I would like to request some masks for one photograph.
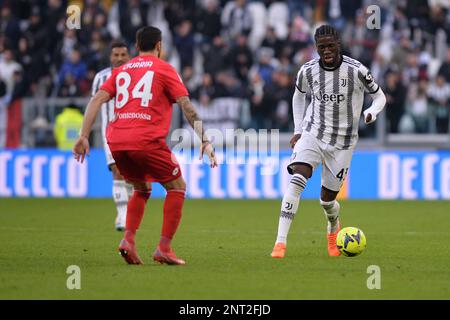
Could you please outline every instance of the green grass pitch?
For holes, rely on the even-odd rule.
[[[325,230],[325,219],[318,201],[302,201],[292,226],[285,259],[277,260],[270,257],[276,234],[280,201],[207,200],[187,200],[181,225],[174,241],[174,250],[189,263],[185,266],[158,265],[150,259],[158,240],[161,227],[163,201],[150,199],[137,239],[139,252],[146,264],[142,266],[127,266],[117,252],[117,247],[123,233],[114,231],[115,208],[112,199],[0,199],[0,299],[450,299],[450,202],[350,201],[341,201],[342,226],[358,226],[367,236],[367,249],[360,257],[327,257]],[[81,268],[81,290],[68,290],[66,268],[75,264]],[[367,267],[375,264],[381,269],[381,289],[368,290],[367,285]]]

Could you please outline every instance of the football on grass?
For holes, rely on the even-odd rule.
[[[353,257],[358,255],[362,253],[366,246],[366,238],[363,232],[359,228],[353,227],[346,227],[341,230],[338,234],[336,240],[337,247],[340,251],[342,255],[349,257]]]

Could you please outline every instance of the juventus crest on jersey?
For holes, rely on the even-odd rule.
[[[318,58],[310,61],[304,64],[299,71],[297,75],[296,85],[297,89],[304,93],[309,90],[311,94],[311,101],[303,116],[302,129],[315,135],[318,139],[339,149],[348,149],[356,143],[358,136],[358,126],[363,104],[364,94],[365,91],[372,94],[377,92],[379,88],[369,71],[363,64],[356,60],[344,55],[340,65],[334,69],[327,69],[322,66]]]

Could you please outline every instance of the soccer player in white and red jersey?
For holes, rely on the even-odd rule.
[[[88,139],[93,123],[102,104],[115,97],[115,118],[107,127],[107,141],[120,172],[126,180],[132,183],[135,191],[128,203],[125,234],[119,246],[119,252],[128,264],[142,264],[135,245],[135,236],[143,217],[145,206],[151,192],[151,182],[160,182],[167,191],[164,206],[163,226],[160,241],[152,256],[155,261],[162,263],[181,265],[186,262],[177,257],[171,248],[171,242],[180,222],[185,195],[186,185],[181,173],[180,166],[165,142],[170,126],[172,115],[172,103],[177,102],[188,121],[202,140],[201,157],[205,152],[210,160],[210,167],[218,166],[212,145],[208,140],[202,128],[196,123],[201,123],[196,111],[189,98],[187,90],[178,74],[172,66],[160,59],[162,40],[161,30],[152,26],[140,28],[136,35],[136,45],[139,55],[125,64],[113,70],[111,77],[105,82],[88,104],[79,138],[73,149],[75,160],[83,162],[89,151]]]

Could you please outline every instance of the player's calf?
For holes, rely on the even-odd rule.
[[[330,201],[326,201],[320,200],[320,203],[324,211],[325,216],[327,220],[327,232],[330,233],[336,233],[337,230],[339,226],[339,216],[340,206],[337,200]]]
[[[115,227],[117,231],[121,231],[125,230],[126,218],[127,211],[128,201],[129,200],[126,188],[126,184],[124,180],[113,180],[113,198],[116,205],[117,212],[117,216],[115,222]]]
[[[339,213],[340,207],[339,203],[335,200],[330,201],[326,201],[320,200],[320,203],[323,209],[328,222],[327,223],[327,231],[328,253],[331,256],[338,256],[341,254],[337,248],[336,243],[336,239],[337,235],[340,230]]]

